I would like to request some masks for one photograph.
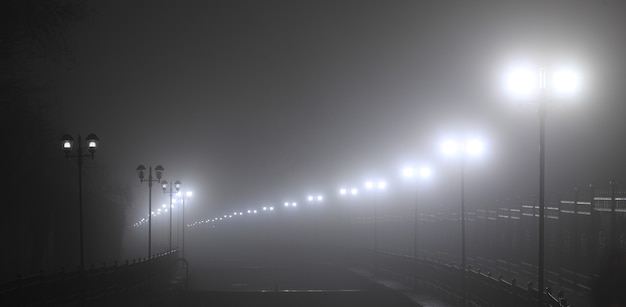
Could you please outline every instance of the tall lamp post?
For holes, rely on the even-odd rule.
[[[374,194],[374,212],[373,221],[374,231],[373,236],[374,242],[374,273],[377,274],[377,257],[378,251],[377,218],[377,198]],[[375,183],[372,181],[367,181],[365,184],[365,189],[373,191],[380,191],[385,190],[387,185],[386,182],[381,180]]]
[[[186,193],[178,192],[177,191],[176,196],[181,198],[182,200],[182,255],[184,259],[185,253],[185,229],[187,226],[185,223],[185,203],[186,197],[190,197],[192,196],[192,192],[190,191],[184,192]]]
[[[98,146],[99,138],[94,134],[92,133],[87,136],[86,141],[89,154],[83,153],[82,140],[80,134],[78,136],[76,154],[72,154],[74,146],[74,139],[68,134],[64,135],[61,140],[62,144],[62,148],[64,151],[67,159],[72,158],[76,158],[78,167],[78,183],[79,221],[79,237],[80,259],[80,266],[79,268],[80,272],[81,294],[81,305],[84,305],[84,251],[83,218],[82,189],[82,168],[83,158],[89,157],[93,159]]]
[[[164,180],[161,182],[163,191],[165,194],[169,194],[169,201],[170,199],[169,207],[168,212],[169,210],[169,251],[173,250],[172,249],[172,201],[174,192],[174,188],[177,192],[179,192],[181,184],[180,180],[176,180],[173,184],[173,188],[171,182],[169,185],[169,191],[168,188],[168,181]]]
[[[462,306],[466,305],[467,298],[466,283],[466,250],[465,217],[465,160],[467,155],[480,155],[483,151],[483,145],[481,141],[475,139],[471,139],[464,142],[447,141],[443,143],[442,150],[445,155],[453,155],[460,154],[461,199],[461,211],[460,215],[461,223],[461,252],[462,296]]]
[[[547,104],[548,86],[550,86],[551,94],[555,94],[559,96],[569,96],[577,92],[581,84],[581,80],[579,74],[570,68],[559,68],[552,70],[552,76],[547,76],[545,67],[534,69],[528,67],[519,67],[510,71],[507,77],[506,86],[513,95],[526,99],[531,98],[537,98],[538,113],[539,121],[539,206],[538,263],[538,306],[543,307],[545,297],[545,203],[545,123],[547,112]]]
[[[351,202],[353,198],[357,197],[359,192],[357,188],[350,188],[340,187],[339,190],[339,196],[343,198],[345,198],[349,197]],[[350,244],[351,240],[352,232],[351,226],[353,222],[351,217],[350,210],[345,210],[345,211],[347,215],[347,221],[348,229],[346,238],[347,246],[350,247],[350,245],[354,246],[354,243]]]
[[[148,228],[148,236],[149,234],[148,243],[148,259],[151,260],[151,234],[152,216],[153,216],[151,208],[151,191],[153,182],[160,183],[164,169],[160,164],[154,169],[156,174],[156,180],[152,175],[152,166],[149,166],[148,178],[144,180],[145,176],[146,167],[142,165],[139,165],[136,170],[141,183],[142,182],[148,182],[149,193]]]
[[[418,266],[418,257],[417,259],[418,251],[418,184],[416,179],[414,187],[414,288],[418,287],[417,286]],[[431,173],[431,168],[423,167],[419,170],[419,174],[415,174],[417,173],[415,169],[411,167],[405,167],[402,172],[403,176],[410,179],[414,177],[419,176],[424,179],[430,177]]]

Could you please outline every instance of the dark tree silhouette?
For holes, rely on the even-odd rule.
[[[85,1],[79,0],[6,0],[0,3],[0,137],[3,141],[0,151],[4,171],[0,190],[3,197],[0,222],[0,243],[3,247],[0,256],[3,275],[1,279],[14,278],[17,273],[30,274],[45,268],[45,262],[56,262],[48,253],[55,249],[49,246],[54,244],[51,239],[61,224],[54,219],[55,212],[65,206],[62,202],[73,188],[58,178],[69,178],[69,171],[58,166],[63,158],[57,143],[62,129],[53,116],[57,104],[45,95],[41,80],[45,79],[45,73],[39,68],[48,65],[70,65],[71,57],[65,35],[70,24],[80,19],[84,14]]]

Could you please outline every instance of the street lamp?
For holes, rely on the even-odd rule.
[[[322,202],[324,198],[322,195],[309,195],[307,198],[308,202]]]
[[[160,164],[154,169],[156,174],[156,179],[153,178],[152,173],[152,166],[149,166],[148,178],[144,180],[146,168],[142,165],[139,165],[136,169],[140,182],[148,182],[149,193],[148,228],[148,236],[149,234],[148,243],[148,259],[151,260],[151,233],[152,217],[154,213],[151,206],[151,195],[152,183],[155,182],[160,183],[164,169]]]
[[[83,153],[81,134],[78,135],[78,139],[76,151],[76,154],[72,154],[74,146],[74,139],[68,134],[63,135],[61,140],[63,149],[65,153],[66,159],[72,158],[76,158],[78,167],[78,184],[79,188],[78,190],[79,212],[79,238],[80,260],[81,297],[81,305],[84,305],[84,285],[83,281],[84,277],[84,256],[83,223],[82,185],[82,168],[83,158],[89,157],[93,159],[98,146],[99,140],[95,134],[90,133],[86,139],[89,154]]]
[[[179,191],[176,194],[176,196],[181,198],[182,200],[182,223],[183,227],[182,234],[182,255],[184,259],[185,251],[185,230],[186,226],[185,221],[185,201],[187,197],[191,197],[193,193],[190,191],[183,193]]]
[[[450,156],[460,154],[461,200],[461,212],[460,216],[461,222],[461,259],[462,281],[462,298],[463,302],[462,305],[465,306],[466,302],[466,254],[465,217],[465,196],[464,198],[465,190],[465,160],[466,156],[471,155],[475,156],[481,154],[484,150],[484,145],[479,139],[469,139],[464,142],[458,142],[450,140],[444,142],[441,148],[444,154]]]
[[[414,288],[416,288],[417,284],[416,280],[418,275],[418,257],[417,259],[418,250],[417,245],[418,247],[418,184],[416,179],[414,187]],[[412,167],[407,167],[403,169],[402,174],[405,178],[411,179],[418,176],[424,179],[430,177],[431,173],[430,168],[426,167],[422,167],[418,172]]]
[[[374,234],[373,233],[374,241],[374,273],[377,274],[377,259],[378,247],[377,240],[378,242],[377,235],[377,198],[375,194],[374,199],[374,214],[373,218]],[[365,186],[366,190],[377,191],[381,191],[386,189],[387,184],[384,180],[380,180],[376,182],[370,181],[366,181]]]
[[[577,93],[580,89],[582,84],[580,75],[573,69],[569,67],[562,67],[552,70],[552,76],[547,76],[545,68],[533,69],[529,67],[517,67],[509,72],[506,79],[506,86],[513,95],[521,98],[538,100],[539,131],[539,208],[538,271],[538,306],[543,306],[545,290],[545,265],[544,261],[545,231],[545,157],[545,122],[547,110],[547,102],[545,98],[550,90],[552,95],[559,96],[570,96]]]
[[[181,182],[177,180],[173,184],[174,186],[172,187],[172,183],[169,184],[169,191],[168,188],[168,181],[164,180],[161,182],[163,191],[165,194],[169,194],[170,202],[169,207],[169,251],[173,250],[172,249],[172,203],[172,199],[174,192],[174,188],[177,192],[180,190]]]
[[[347,230],[345,232],[344,244],[348,247],[347,255],[348,259],[352,258],[352,247],[358,245],[352,238],[354,232],[352,224],[354,223],[354,219],[351,215],[351,210],[347,209],[344,211],[346,215],[345,217]],[[354,187],[351,188],[341,187],[339,189],[339,194],[341,198],[349,198],[349,203],[352,203],[352,199],[358,196],[358,189]]]
[[[343,187],[339,189],[339,192],[340,196],[344,197],[345,196],[354,196],[358,195],[358,190],[357,188],[353,188],[347,189],[349,188],[343,188]]]

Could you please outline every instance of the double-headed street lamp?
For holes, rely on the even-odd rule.
[[[169,194],[169,198],[170,202],[168,212],[169,210],[169,251],[173,250],[172,249],[172,199],[174,193],[174,189],[178,192],[179,192],[181,184],[182,183],[178,180],[173,183],[173,187],[172,188],[172,183],[169,184],[169,191],[168,188],[168,181],[164,180],[161,182],[163,191],[165,194]]]
[[[312,203],[313,202],[322,202],[324,199],[325,198],[321,195],[315,195],[317,196],[312,195],[308,195],[307,197],[307,201]]]
[[[466,302],[466,251],[465,218],[465,196],[464,198],[465,190],[465,160],[466,156],[470,155],[474,156],[482,153],[484,149],[484,145],[480,140],[474,139],[470,139],[464,142],[447,141],[442,144],[442,150],[445,155],[453,155],[460,154],[460,161],[461,193],[461,211],[460,215],[461,223],[461,247],[462,297],[462,306],[465,306]]]
[[[418,184],[416,179],[414,187],[414,256],[414,288],[418,287],[417,286],[418,266],[418,260],[417,256],[418,252]],[[423,179],[430,177],[431,173],[431,169],[427,167],[423,167],[417,170],[412,167],[407,167],[402,170],[402,174],[405,178],[412,179],[415,177],[420,177]]]
[[[348,188],[340,188],[339,191],[340,196],[344,196],[349,195],[354,196],[358,195],[358,189],[354,188],[346,189]]]
[[[346,216],[347,223],[346,223],[348,228],[347,231],[345,240],[348,247],[354,246],[355,244],[351,239],[353,231],[351,225],[354,223],[350,213],[352,212],[348,209],[345,210],[347,217]],[[339,196],[342,198],[350,198],[350,204],[353,198],[358,196],[359,192],[357,188],[353,187],[352,188],[340,187],[339,190]]]
[[[78,190],[79,212],[79,237],[80,259],[81,298],[81,305],[84,305],[84,285],[83,281],[84,275],[84,256],[83,223],[82,187],[82,162],[83,158],[89,157],[93,159],[98,146],[99,138],[94,134],[92,133],[87,136],[86,141],[89,154],[83,153],[81,134],[78,135],[78,139],[76,153],[72,154],[74,147],[74,139],[68,134],[64,135],[61,140],[62,144],[62,148],[64,151],[67,159],[72,158],[76,158],[78,167],[78,184],[79,188]]]
[[[377,218],[377,195],[374,195],[373,221],[374,231],[373,235],[374,241],[374,273],[377,274],[377,257],[378,251]],[[366,190],[375,191],[381,191],[386,190],[387,184],[384,180],[380,180],[376,182],[370,181],[366,181],[365,186]]]
[[[538,270],[538,306],[543,306],[545,291],[545,264],[544,262],[545,212],[545,122],[547,111],[546,95],[569,96],[576,93],[581,88],[581,80],[580,76],[576,71],[569,67],[561,67],[552,70],[551,76],[548,76],[545,68],[517,67],[509,72],[506,81],[506,86],[513,95],[525,99],[538,99],[539,131],[539,209]]]
[[[178,191],[175,195],[178,197],[182,198],[182,255],[184,259],[185,251],[185,229],[187,226],[185,223],[185,201],[187,197],[191,197],[192,196],[192,192],[191,191],[183,192]]]
[[[142,182],[147,182],[149,190],[149,199],[148,222],[148,236],[149,234],[148,243],[148,259],[151,260],[151,231],[152,219],[153,213],[151,209],[151,195],[152,183],[155,182],[160,183],[164,170],[164,169],[160,164],[154,169],[156,174],[156,179],[153,178],[152,173],[152,168],[150,165],[149,167],[148,179],[144,179],[146,169],[144,165],[139,165],[136,170],[141,183]]]

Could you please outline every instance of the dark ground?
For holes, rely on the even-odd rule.
[[[196,268],[190,275],[188,291],[177,291],[159,290],[150,295],[143,295],[115,302],[115,306],[259,306],[421,306],[404,295],[347,270],[328,263],[302,263],[298,266],[288,263],[282,266],[262,266],[231,260],[220,262],[211,262],[209,266]]]

